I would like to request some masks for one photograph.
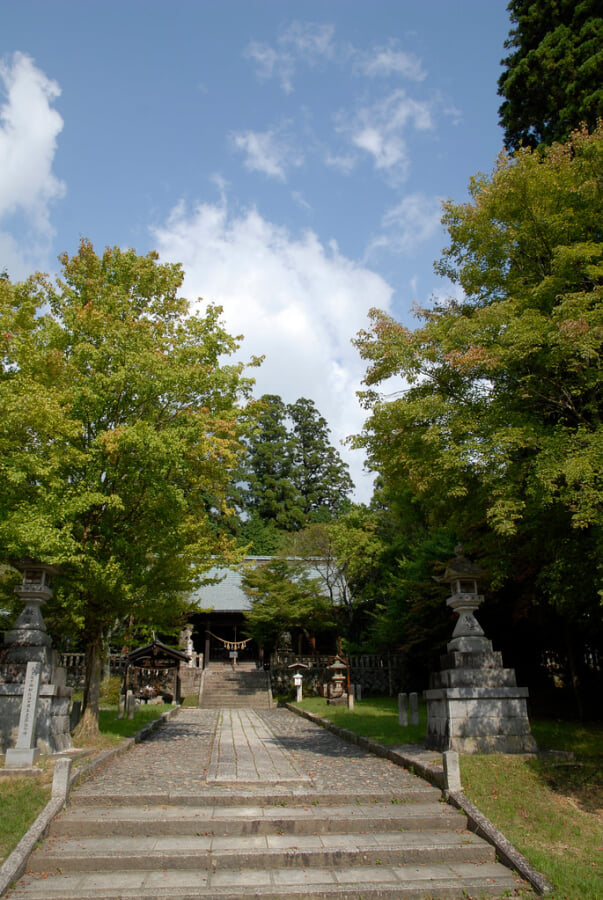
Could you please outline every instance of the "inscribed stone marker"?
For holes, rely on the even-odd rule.
[[[39,754],[39,750],[35,745],[36,716],[41,674],[41,663],[29,661],[27,666],[16,747],[7,749],[4,765],[8,768],[16,768],[26,766],[31,766]]]

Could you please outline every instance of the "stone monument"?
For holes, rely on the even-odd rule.
[[[40,608],[52,595],[49,583],[51,575],[58,570],[25,558],[14,565],[23,573],[22,584],[14,589],[25,605],[13,628],[4,635],[4,645],[0,650],[0,750],[6,753],[5,767],[20,767],[32,764],[39,752],[49,754],[72,748],[69,709],[73,689],[66,687],[65,669],[58,667],[58,655],[52,646]]]
[[[452,639],[447,646],[447,653],[441,657],[441,672],[432,674],[430,688],[425,693],[428,715],[426,746],[439,751],[453,750],[465,754],[494,752],[509,753],[535,752],[537,748],[531,732],[527,711],[528,688],[517,687],[515,670],[503,667],[502,654],[493,650],[492,643],[486,637],[474,614],[483,601],[483,596],[478,594],[478,581],[483,572],[464,556],[460,545],[455,549],[456,557],[448,563],[444,576],[436,580],[451,584],[451,594],[446,603],[459,615]]]

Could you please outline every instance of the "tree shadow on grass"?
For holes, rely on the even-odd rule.
[[[556,793],[570,799],[583,811],[593,814],[603,813],[603,754],[590,756],[582,755],[577,759],[552,759],[540,758],[530,761],[529,766],[545,784]]]

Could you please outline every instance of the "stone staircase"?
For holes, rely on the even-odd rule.
[[[240,784],[218,791],[208,790],[180,799],[178,806],[169,795],[129,797],[78,796],[76,803],[53,821],[49,838],[31,855],[28,873],[8,895],[13,900],[165,900],[283,900],[290,898],[319,900],[421,900],[510,897],[526,890],[526,885],[495,860],[493,847],[466,830],[465,816],[440,802],[440,792],[425,783],[395,792],[370,792],[355,800],[348,795],[311,791],[298,787],[285,793],[266,787],[260,794]]]
[[[243,663],[234,668],[229,664],[220,664],[212,663],[209,668],[205,669],[199,704],[201,708],[212,708],[233,709],[237,708],[258,709],[267,709],[271,707],[269,674],[262,669],[257,669],[254,663]]]

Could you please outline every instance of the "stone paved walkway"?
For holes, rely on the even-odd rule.
[[[308,782],[309,778],[296,763],[292,755],[278,740],[265,722],[253,710],[233,709],[226,709],[219,712],[217,730],[207,777],[208,783],[221,782],[271,783],[280,781],[291,782]]]
[[[287,791],[296,787],[324,792],[346,792],[353,796],[379,791],[396,791],[423,782],[393,763],[376,757],[359,747],[349,744],[322,728],[284,709],[253,711],[241,710],[183,709],[144,741],[103,768],[77,789],[77,795],[98,797],[116,795],[123,797],[171,795],[177,798],[202,793],[211,789],[211,793],[232,792],[245,784],[254,790]]]
[[[494,849],[466,830],[466,817],[440,801],[439,791],[400,766],[371,754],[288,710],[186,709],[179,711],[141,743],[110,762],[72,792],[70,805],[53,823],[50,835],[31,856],[28,872],[8,894],[14,900],[208,900],[239,900],[246,896],[268,900],[328,900],[398,900],[402,897],[511,897],[525,885],[494,859]]]

